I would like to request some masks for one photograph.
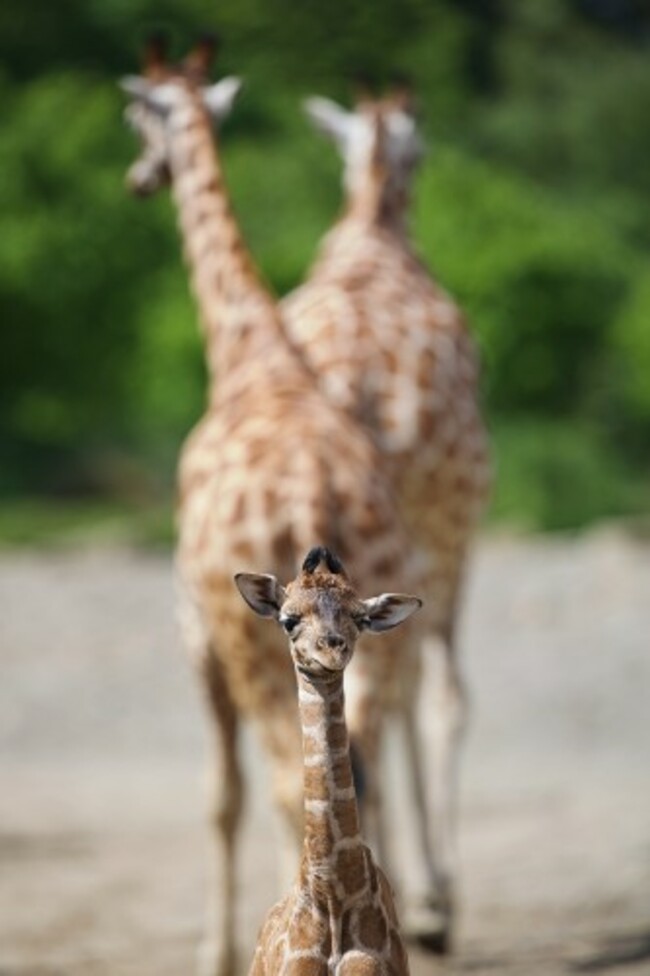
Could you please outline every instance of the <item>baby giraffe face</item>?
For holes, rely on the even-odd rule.
[[[351,658],[356,641],[366,622],[367,614],[366,609],[343,576],[316,571],[310,574],[303,574],[285,588],[283,601],[277,618],[288,636],[293,659],[297,670],[308,675],[326,678],[328,674],[334,674],[343,670]]]
[[[390,629],[405,620],[422,605],[418,598],[399,594],[388,594],[362,601],[357,595],[337,558],[324,548],[310,550],[304,562],[301,574],[284,588],[274,576],[240,573],[234,579],[245,601],[258,615],[275,618],[288,635],[291,653],[297,671],[313,680],[324,681],[332,680],[339,676],[351,659],[357,639],[363,631],[378,633]]]

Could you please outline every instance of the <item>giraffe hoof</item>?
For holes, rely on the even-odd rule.
[[[452,948],[451,941],[451,915],[448,909],[441,906],[438,900],[431,898],[426,898],[408,907],[404,915],[403,932],[405,939],[430,953],[443,956],[450,953]]]

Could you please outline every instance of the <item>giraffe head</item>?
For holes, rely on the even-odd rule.
[[[283,587],[273,575],[238,573],[235,581],[246,603],[260,616],[275,618],[288,636],[292,656],[296,669],[313,680],[327,681],[339,676],[351,659],[357,639],[362,632],[378,633],[391,629],[407,619],[423,604],[417,597],[400,594],[383,594],[377,597],[363,600],[358,596],[338,558],[324,547],[316,547],[309,552],[296,579]]]
[[[333,140],[342,156],[344,164],[344,187],[351,203],[373,186],[382,193],[386,203],[393,208],[404,209],[412,175],[424,153],[424,146],[419,132],[410,91],[404,86],[399,86],[382,99],[374,99],[364,95],[358,99],[354,110],[350,111],[329,99],[318,97],[307,98],[304,108],[316,128]]]
[[[241,80],[235,77],[227,77],[214,84],[208,84],[208,74],[215,52],[215,42],[208,38],[200,42],[181,63],[174,65],[167,62],[164,43],[159,36],[150,40],[145,52],[144,67],[141,75],[124,77],[121,81],[121,86],[131,100],[125,111],[125,119],[138,135],[142,145],[141,153],[129,169],[126,178],[128,187],[139,195],[149,195],[170,182],[170,136],[175,118],[180,124],[189,107],[202,106],[215,125],[227,116],[241,87]]]

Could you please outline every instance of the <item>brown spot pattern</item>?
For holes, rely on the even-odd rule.
[[[328,815],[309,812],[305,816],[305,839],[310,849],[311,856],[317,861],[327,861],[334,843],[334,837]]]
[[[321,944],[325,939],[327,932],[327,927],[323,918],[316,913],[309,904],[304,904],[293,914],[288,931],[289,944],[290,950],[305,950]]]
[[[347,838],[353,837],[359,832],[359,828],[356,799],[350,800],[334,800],[332,803],[332,815],[339,828],[342,837]]]
[[[309,957],[302,957],[288,960],[283,970],[285,976],[327,976],[328,970],[327,964],[324,959]],[[276,972],[280,972],[279,968]]]
[[[355,955],[354,957],[344,958],[339,968],[339,976],[379,976],[382,968],[380,962],[376,959],[370,956]]]
[[[344,789],[350,786],[352,782],[349,763],[347,756],[333,761],[332,766],[332,773],[335,787],[339,789]]]
[[[330,749],[335,750],[339,750],[347,746],[347,731],[343,722],[331,723],[327,730],[327,744]]]
[[[363,848],[353,848],[351,849],[343,849],[338,852],[335,869],[337,878],[342,885],[347,895],[351,895],[361,890],[366,885],[365,860]]]
[[[328,797],[329,789],[326,777],[326,772],[321,766],[314,767],[306,766],[304,775],[305,794],[311,799],[325,801]]]
[[[380,951],[384,949],[388,934],[386,922],[383,915],[379,909],[369,906],[359,912],[358,926],[359,936],[363,944],[370,949]]]

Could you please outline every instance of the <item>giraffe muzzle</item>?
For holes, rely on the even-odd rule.
[[[127,188],[130,192],[139,197],[148,197],[158,190],[164,181],[162,174],[157,172],[144,161],[138,160],[128,170],[125,180]]]
[[[349,662],[351,653],[346,641],[341,635],[328,635],[318,640],[313,656],[313,662],[316,668],[322,668],[325,673],[329,672],[335,674],[341,672]]]

